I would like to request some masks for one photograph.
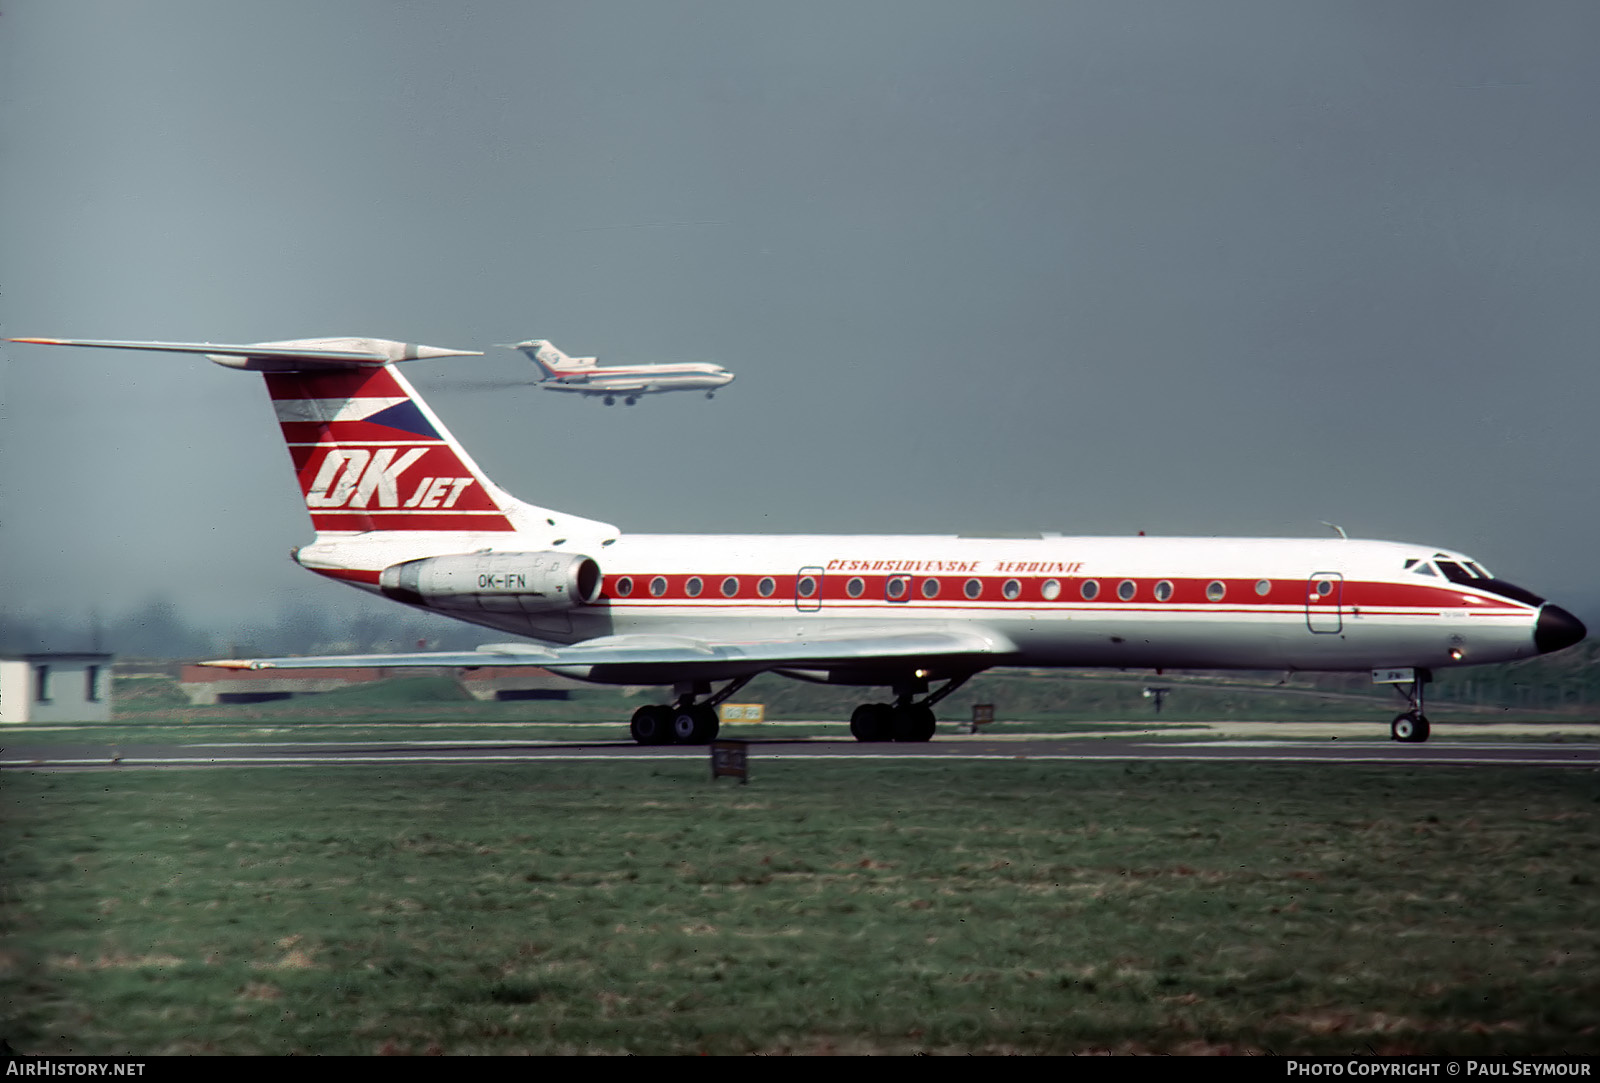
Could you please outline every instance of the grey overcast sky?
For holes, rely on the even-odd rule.
[[[467,349],[536,336],[607,361],[714,360],[740,375],[714,402],[683,394],[612,409],[519,385],[534,372],[518,353],[413,364],[407,372],[493,477],[522,498],[640,531],[1323,535],[1329,519],[1353,534],[1462,548],[1504,576],[1596,616],[1596,345],[1600,340],[1600,4],[1035,1],[678,2],[9,0],[0,5],[0,334],[225,341],[359,334]],[[192,358],[8,345],[0,354],[0,599],[12,612],[111,614],[165,596],[202,620],[261,620],[288,607],[369,605],[291,565],[285,553],[311,536],[259,379]]]

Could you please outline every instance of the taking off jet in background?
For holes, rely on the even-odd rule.
[[[926,741],[935,733],[934,706],[975,674],[994,666],[1372,671],[1373,681],[1406,687],[1410,705],[1390,726],[1396,741],[1427,740],[1422,694],[1434,668],[1528,658],[1569,647],[1587,634],[1578,618],[1457,553],[1411,543],[1338,539],[880,536],[650,535],[524,503],[490,481],[398,370],[396,362],[465,353],[374,339],[319,339],[240,345],[16,339],[21,342],[197,353],[226,367],[262,372],[316,535],[293,559],[322,576],[425,610],[543,642],[490,644],[474,651],[209,662],[234,668],[542,666],[562,675],[602,683],[673,686],[673,702],[638,708],[630,728],[638,744],[707,743],[718,732],[716,706],[760,673],[892,690],[891,702],[862,703],[851,716],[851,732],[861,741]],[[152,478],[152,501],[170,491],[170,483]]]
[[[715,390],[733,381],[735,375],[718,365],[700,362],[599,366],[593,357],[571,358],[545,340],[528,340],[514,345],[545,373],[545,377],[538,385],[548,390],[572,392],[590,396],[603,396],[606,405],[613,405],[620,396],[628,406],[635,404],[641,395],[674,391],[704,390],[707,399],[713,398]]]

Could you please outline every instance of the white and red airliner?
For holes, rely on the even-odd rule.
[[[705,362],[687,362],[600,366],[594,357],[572,358],[545,340],[529,340],[515,344],[545,375],[537,386],[549,390],[603,397],[606,406],[614,405],[617,398],[622,398],[627,405],[634,405],[642,395],[677,391],[702,390],[709,400],[718,389],[733,381],[735,375],[723,367]]]
[[[631,732],[640,744],[707,743],[718,730],[715,706],[760,673],[893,690],[887,702],[864,703],[852,714],[851,731],[861,741],[930,739],[935,729],[934,705],[973,675],[994,666],[1373,671],[1374,680],[1403,686],[1411,704],[1390,726],[1396,740],[1427,740],[1422,691],[1436,668],[1527,658],[1572,646],[1587,634],[1580,620],[1459,553],[1408,543],[1342,539],[1040,537],[1024,540],[937,536],[626,535],[613,526],[520,502],[489,480],[397,369],[396,362],[470,354],[375,339],[317,339],[244,345],[31,339],[20,342],[204,354],[223,366],[262,372],[316,533],[294,559],[319,574],[409,605],[539,641],[484,646],[475,651],[218,661],[214,665],[248,668],[536,665],[592,682],[674,686],[674,702],[639,708]]]

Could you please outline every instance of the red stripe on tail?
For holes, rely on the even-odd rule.
[[[313,525],[317,531],[514,531],[482,473],[397,373],[381,367],[352,371],[266,373],[266,380]]]

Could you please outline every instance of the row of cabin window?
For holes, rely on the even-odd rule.
[[[892,601],[903,601],[910,595],[912,576],[890,576],[886,585],[886,598]],[[817,596],[818,585],[815,576],[802,576],[796,583],[797,597],[810,598]],[[922,579],[921,597],[931,600],[938,597],[942,589],[940,579],[930,577]],[[1041,585],[1041,594],[1046,601],[1055,601],[1061,594],[1061,583],[1055,579],[1046,579]],[[1123,601],[1132,601],[1138,592],[1135,580],[1123,580],[1116,586],[1117,597]],[[963,593],[968,600],[978,600],[983,594],[983,581],[974,577],[964,582]],[[1084,601],[1094,601],[1100,594],[1100,581],[1091,579],[1081,582],[1080,595]],[[1022,594],[1021,580],[1009,579],[1002,584],[1001,593],[1006,600],[1017,600]],[[1211,581],[1206,588],[1207,601],[1220,602],[1226,597],[1226,585],[1220,581]],[[732,598],[739,594],[740,580],[730,575],[720,582],[721,596]],[[633,591],[633,577],[623,575],[614,582],[614,590],[617,597],[629,597]],[[1162,580],[1154,585],[1154,595],[1157,601],[1169,601],[1174,594],[1172,581]],[[862,577],[853,577],[846,583],[846,592],[853,599],[865,595],[866,583]],[[764,598],[772,597],[778,588],[773,577],[762,577],[757,584],[757,593]],[[691,576],[685,583],[685,593],[691,598],[703,594],[704,582],[699,576]],[[668,585],[666,577],[656,576],[649,581],[649,593],[656,598],[665,595]],[[1262,579],[1255,583],[1255,594],[1265,597],[1271,590],[1271,580]],[[1321,581],[1317,588],[1320,594],[1327,595],[1331,590],[1331,583]]]

